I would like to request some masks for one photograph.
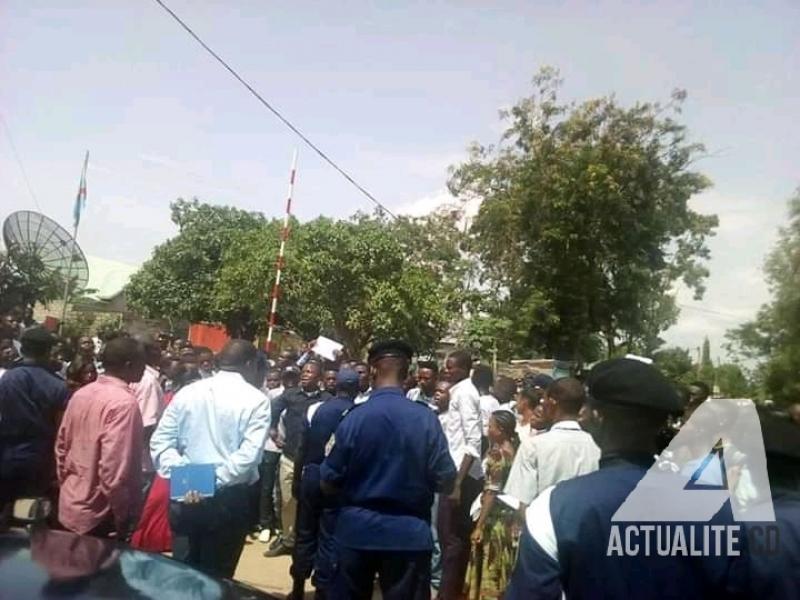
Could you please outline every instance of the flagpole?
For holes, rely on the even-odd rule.
[[[273,339],[277,310],[277,304],[280,291],[280,286],[282,270],[284,262],[285,248],[289,235],[289,225],[291,213],[291,207],[295,181],[298,156],[298,152],[295,148],[293,154],[285,212],[277,261],[276,262],[276,270],[275,281],[273,286],[266,346],[266,351],[268,354],[272,351]]]
[[[78,194],[73,212],[74,221],[73,226],[72,244],[70,246],[70,257],[66,274],[61,317],[59,324],[59,334],[63,333],[69,298],[69,288],[77,241],[78,228],[80,220],[80,215],[86,196],[86,173],[89,157],[89,151],[87,150],[85,156],[84,164],[80,181]]]

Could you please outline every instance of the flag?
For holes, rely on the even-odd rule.
[[[86,173],[88,165],[89,151],[87,151],[86,154],[81,176],[79,188],[75,203],[73,212],[74,224],[74,229],[77,230],[82,212],[85,207],[86,199]]]

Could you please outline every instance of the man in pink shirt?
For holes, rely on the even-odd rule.
[[[141,344],[130,338],[118,338],[109,342],[104,351],[103,361],[105,372],[96,381],[78,390],[69,402],[57,436],[56,447],[57,474],[60,486],[59,520],[65,528],[77,533],[105,537],[114,533],[123,540],[132,528],[142,499],[142,475],[141,462],[144,440],[142,419],[136,399],[128,385],[141,379],[146,361]]]

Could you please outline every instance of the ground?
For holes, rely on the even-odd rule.
[[[236,580],[273,594],[283,596],[291,592],[292,582],[289,572],[291,561],[290,556],[283,556],[272,558],[266,558],[262,555],[269,545],[248,539],[238,565],[235,576]],[[306,588],[307,592],[312,591],[313,588],[308,581]],[[306,598],[312,598],[313,594],[306,593]]]

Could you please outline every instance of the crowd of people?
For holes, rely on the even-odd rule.
[[[218,352],[167,336],[117,334],[101,341],[85,335],[71,345],[34,323],[6,315],[0,333],[0,519],[7,519],[15,499],[33,497],[47,498],[57,507],[50,525],[84,535],[112,538],[142,550],[166,553],[206,573],[232,579],[248,536],[264,544],[264,557],[291,555],[292,598],[302,598],[309,578],[319,598],[371,598],[377,580],[384,598],[496,599],[584,597],[781,597],[800,594],[800,420],[797,409],[762,417],[772,499],[782,552],[769,560],[745,550],[736,556],[609,556],[608,547],[613,514],[654,464],[680,470],[661,451],[709,395],[708,387],[697,381],[687,399],[651,365],[636,357],[606,360],[579,377],[553,377],[532,372],[517,380],[497,374],[465,350],[452,350],[441,363],[432,357],[417,357],[406,342],[394,340],[373,343],[366,358],[326,360],[305,347],[302,351],[283,349],[272,358],[245,340],[232,340]],[[171,470],[188,465],[213,465],[215,493],[201,495],[196,489],[174,498],[170,483]],[[749,506],[763,501],[763,490],[751,490],[733,499]],[[748,487],[745,467],[728,486]]]

